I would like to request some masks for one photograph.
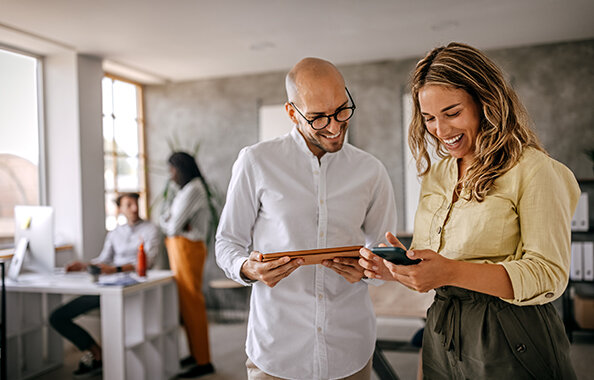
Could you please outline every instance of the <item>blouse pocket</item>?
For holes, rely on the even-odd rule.
[[[517,216],[512,202],[506,199],[497,197],[487,197],[483,202],[469,201],[460,199],[453,208],[445,232],[444,239],[447,243],[447,249],[456,253],[458,259],[487,259],[511,253],[501,251],[503,247],[507,248],[515,245],[508,240],[516,234],[513,226],[517,224]]]

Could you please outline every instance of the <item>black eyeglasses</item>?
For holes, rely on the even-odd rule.
[[[328,126],[333,118],[338,122],[344,122],[350,119],[353,115],[356,107],[352,98],[347,88],[345,87],[347,94],[352,105],[351,107],[343,107],[339,108],[336,112],[330,115],[321,115],[316,117],[311,120],[307,119],[299,109],[295,105],[293,102],[288,102],[308,123],[314,130],[321,130]]]

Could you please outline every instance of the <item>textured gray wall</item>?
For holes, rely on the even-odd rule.
[[[242,147],[256,143],[258,136],[258,110],[260,105],[282,104],[285,100],[284,72],[196,81],[164,86],[148,86],[145,91],[146,138],[149,166],[149,186],[152,200],[157,199],[166,179],[166,159],[170,152],[166,141],[175,137],[181,142],[176,146],[190,151],[195,143],[200,143],[198,158],[200,167],[211,184],[222,194],[226,192],[232,165]],[[536,132],[551,155],[571,168],[578,178],[594,177],[592,165],[583,151],[594,148],[594,64],[594,40],[491,51],[486,52],[506,73],[534,121]],[[404,219],[403,180],[404,174],[403,153],[406,143],[402,137],[402,115],[401,98],[417,59],[365,63],[340,67],[357,105],[357,111],[350,128],[349,142],[375,155],[384,163],[393,181],[401,226]],[[210,257],[205,280],[223,276]]]

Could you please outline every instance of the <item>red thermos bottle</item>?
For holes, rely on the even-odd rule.
[[[138,249],[137,259],[137,263],[136,267],[138,276],[142,277],[146,277],[146,256],[143,243],[141,242]]]

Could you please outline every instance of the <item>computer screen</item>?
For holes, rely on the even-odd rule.
[[[20,206],[15,206],[15,245],[17,245],[21,238],[27,238],[29,242],[27,251],[23,265],[23,267],[33,271],[44,272],[53,272],[55,265],[54,224],[54,211],[52,207],[46,206]]]

